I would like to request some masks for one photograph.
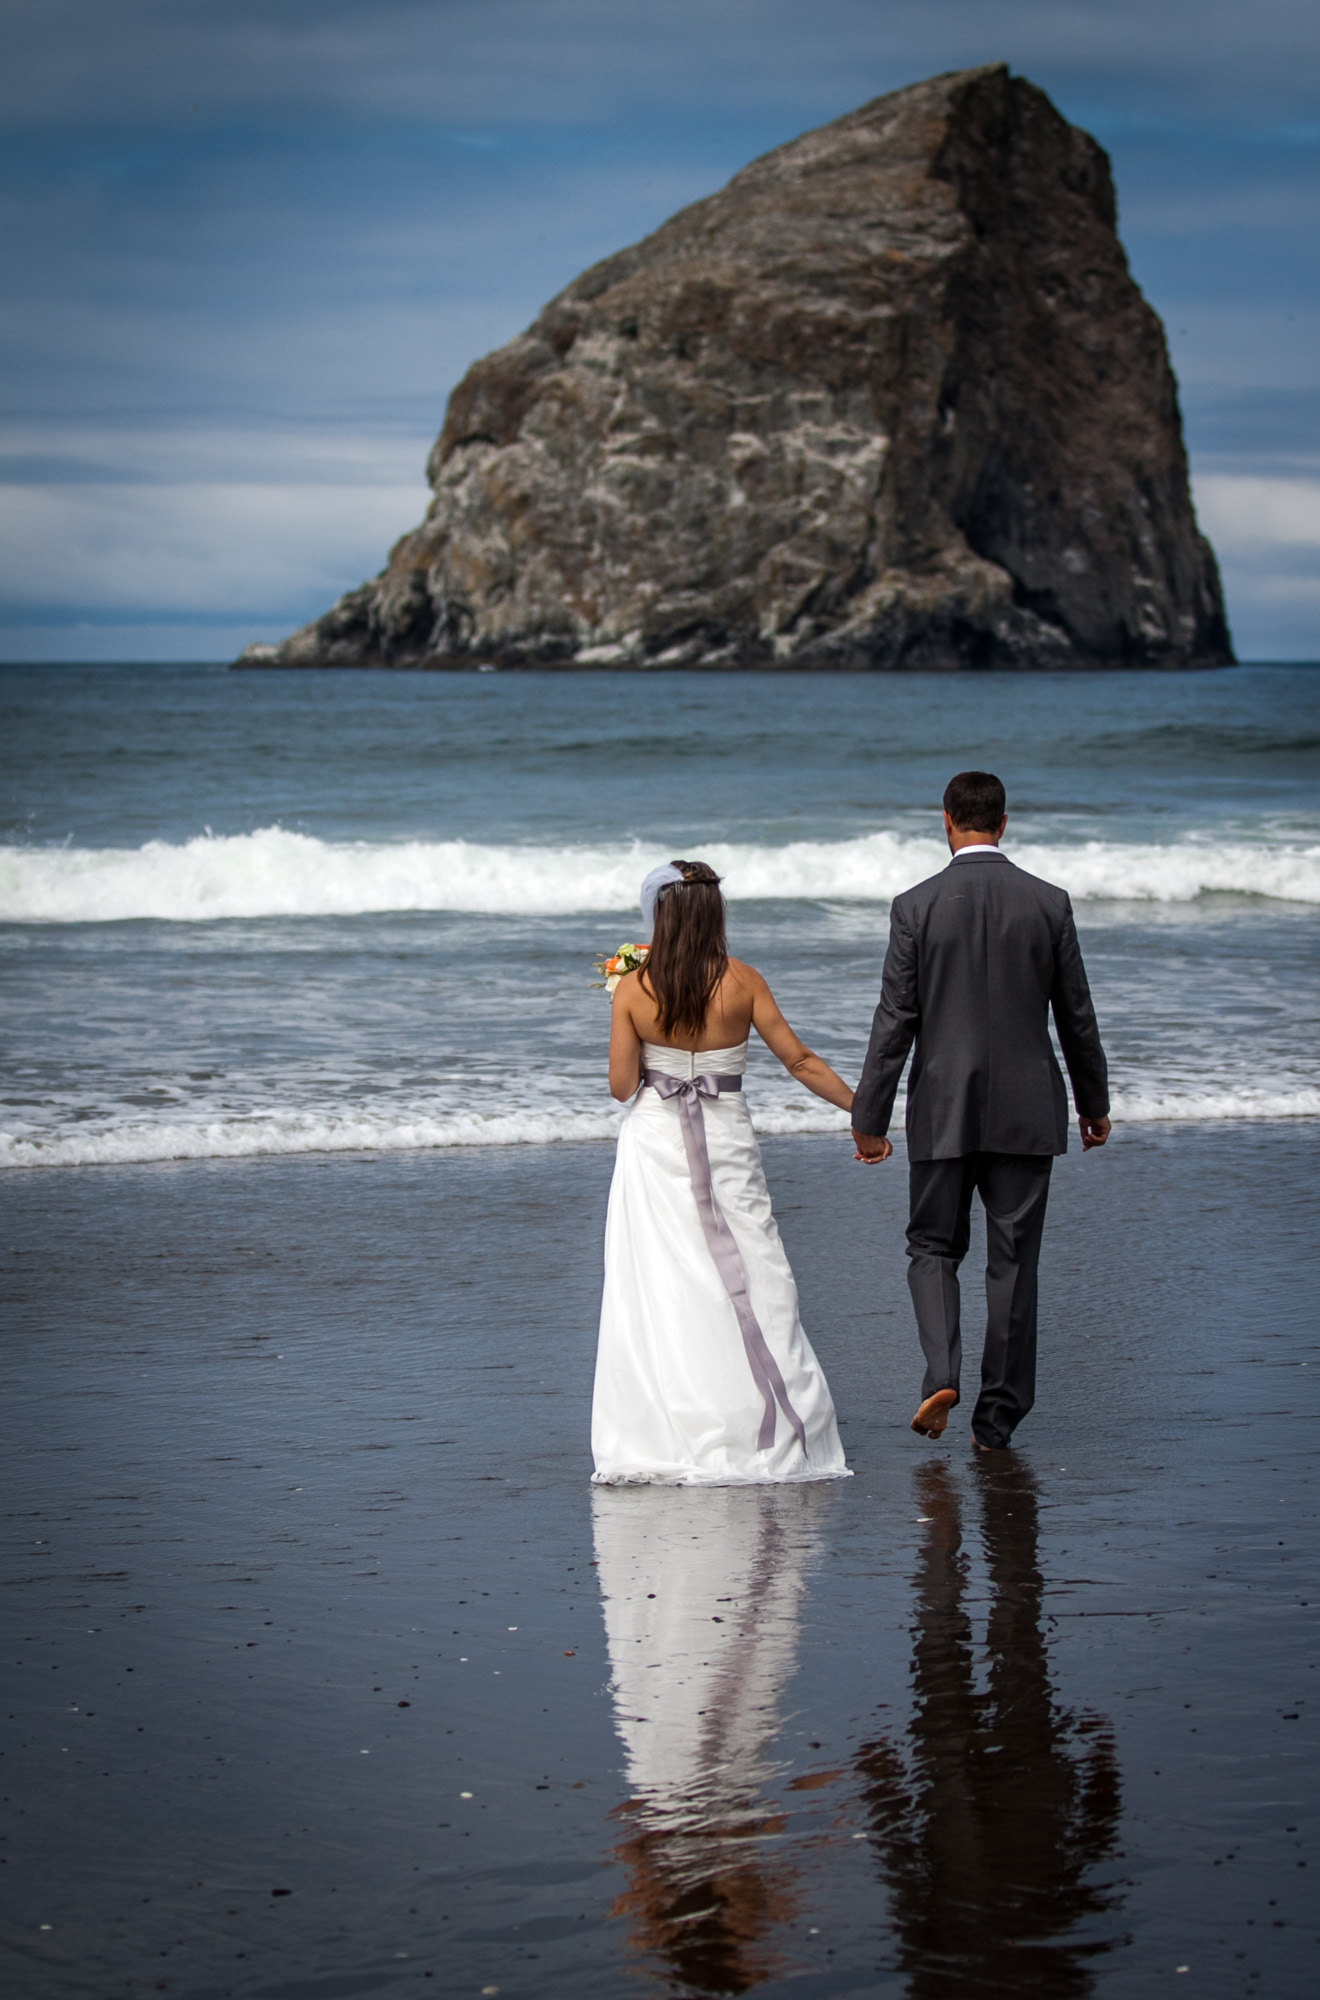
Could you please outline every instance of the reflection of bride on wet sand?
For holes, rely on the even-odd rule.
[[[926,1464],[916,1477],[927,1532],[915,1577],[914,1710],[905,1750],[887,1737],[864,1746],[856,1761],[872,1831],[871,1845],[890,1893],[897,1962],[915,2000],[967,1994],[1032,1994],[1070,2000],[1090,1990],[1086,1959],[1106,1949],[1110,1940],[1069,1938],[1081,1921],[1113,1907],[1117,1896],[1087,1877],[1113,1848],[1120,1814],[1119,1774],[1110,1726],[1094,1715],[1071,1715],[1055,1699],[1042,1623],[1044,1583],[1037,1556],[1037,1491],[1028,1466],[1011,1461],[973,1467],[981,1487],[982,1539],[992,1594],[986,1637],[987,1685],[977,1688],[957,1490],[942,1462]]]
[[[915,2000],[1028,1993],[1046,2000],[1080,2000],[1091,1984],[1086,1962],[1110,1942],[1094,1923],[1117,1899],[1092,1873],[1114,1846],[1120,1810],[1118,1766],[1108,1725],[1058,1704],[1043,1631],[1036,1484],[1024,1463],[974,1464],[991,1598],[983,1657],[974,1648],[957,1483],[942,1462],[922,1466],[916,1480],[924,1537],[914,1578],[913,1713],[905,1731],[863,1744],[852,1763],[886,1901],[870,1930],[889,1933],[891,1962]],[[667,1987],[702,1994],[741,1994],[793,1968],[773,1935],[802,1914],[813,1892],[801,1845],[774,1838],[792,1830],[789,1812],[763,1793],[783,1770],[774,1756],[783,1693],[795,1670],[802,1600],[832,1496],[818,1487],[746,1489],[597,1489],[595,1531],[619,1729],[631,1791],[616,1852],[629,1878],[616,1913],[628,1917],[634,1948]],[[838,1862],[834,1841],[816,1850],[823,1868]]]
[[[791,1870],[764,1857],[760,1837],[780,1831],[786,1820],[760,1793],[777,1769],[769,1754],[780,1727],[779,1699],[796,1666],[799,1606],[826,1496],[819,1487],[597,1489],[594,1498],[595,1536],[613,1679],[615,1710],[632,1796],[620,1812],[624,1836],[617,1851],[630,1880],[616,1912],[629,1918],[634,1946],[672,1983],[701,1993],[742,1994],[782,1969],[769,1941],[771,1931],[793,1916]]]

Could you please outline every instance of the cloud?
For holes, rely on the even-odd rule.
[[[1165,303],[1166,323],[1171,351],[1180,382],[1185,388],[1250,389],[1261,391],[1303,391],[1320,386],[1320,303],[1282,307],[1252,304],[1223,303],[1203,297],[1194,300],[1173,298]],[[1207,289],[1212,281],[1209,271],[1205,281]]]
[[[426,449],[420,449],[411,426],[371,429],[360,423],[334,428],[311,422],[297,426],[179,425],[163,428],[114,422],[91,428],[80,424],[18,421],[0,427],[0,487],[118,483],[175,485],[181,483],[329,484],[410,487],[420,507],[428,497],[424,476]]]
[[[8,0],[0,103],[7,124],[0,231],[9,278],[1,312],[0,567],[11,578],[8,617],[41,613],[33,632],[101,616],[116,633],[188,631],[187,616],[299,620],[381,565],[391,536],[421,518],[421,469],[451,387],[474,357],[509,338],[582,266],[636,238],[766,149],[874,94],[938,70],[1007,58],[1113,149],[1133,270],[1168,323],[1199,476],[1278,478],[1300,451],[1320,450],[1320,275],[1309,252],[1320,211],[1320,129],[1314,102],[1320,11],[1297,0],[1071,0],[615,0],[115,0]],[[1232,612],[1245,650],[1261,612],[1244,578],[1284,574],[1268,551],[1310,544],[1241,542],[1224,506]]]
[[[1320,462],[1317,458],[1311,474],[1284,477],[1198,472],[1193,483],[1198,520],[1216,547],[1234,622],[1239,654],[1248,659],[1320,659]]]
[[[1144,197],[1123,203],[1123,229],[1183,238],[1243,230],[1320,233],[1320,183],[1312,169],[1302,181],[1280,183],[1272,177],[1262,186],[1259,182],[1193,191],[1147,191]]]
[[[100,613],[115,621],[147,614],[270,618],[299,622],[381,567],[390,544],[420,520],[425,496],[418,485],[377,485],[356,479],[350,483],[288,484],[174,482],[167,485],[92,483],[0,488],[0,536],[9,554],[5,608],[12,623],[30,623],[35,613]]]
[[[95,618],[9,625],[0,621],[0,663],[16,664],[209,662],[228,666],[252,640],[272,644],[287,634],[288,620],[243,620],[239,622],[194,617],[175,621],[163,616],[144,621],[112,619],[100,612]]]
[[[277,421],[312,413],[328,424],[406,413],[428,438],[438,428],[447,393],[475,357],[513,336],[580,268],[651,228],[725,176],[697,159],[520,160],[473,167],[446,142],[379,135],[348,148],[323,135],[293,152],[265,139],[191,177],[168,162],[109,205],[85,201],[80,186],[46,183],[0,218],[13,280],[0,309],[0,369],[8,377],[10,410],[83,413],[93,422],[126,409],[194,417],[207,407],[235,419],[262,410]]]
[[[1194,494],[1201,526],[1225,550],[1239,554],[1256,545],[1292,545],[1312,550],[1320,580],[1320,477],[1288,479],[1203,473],[1195,479]]]
[[[1314,116],[1310,80],[1320,47],[1320,23],[1309,0],[1173,0],[1076,0],[1065,8],[1055,0],[819,0],[808,9],[795,0],[278,0],[116,0],[10,0],[7,28],[7,84],[0,82],[0,107],[21,127],[64,116],[137,125],[145,115],[182,124],[195,117],[324,114],[365,119],[420,116],[503,129],[530,121],[562,125],[625,117],[657,102],[678,113],[831,102],[835,108],[934,69],[1005,59],[1052,77],[1075,73],[1099,96],[1117,92],[1128,108],[1211,112],[1302,124]]]

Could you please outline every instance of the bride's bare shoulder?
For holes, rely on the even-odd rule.
[[[766,985],[763,976],[754,966],[730,956],[726,976],[732,983],[749,990]]]

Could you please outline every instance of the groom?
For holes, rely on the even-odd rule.
[[[961,1357],[959,1266],[969,1246],[972,1192],[979,1193],[986,1213],[988,1323],[972,1432],[979,1449],[1004,1448],[1034,1403],[1038,1260],[1053,1157],[1067,1149],[1068,1100],[1048,1032],[1051,1009],[1071,1081],[1084,1150],[1104,1145],[1111,1131],[1106,1066],[1067,893],[1021,871],[998,850],[1007,822],[1004,786],[990,773],[969,771],[952,778],[944,794],[944,824],[953,859],[947,869],[894,899],[881,996],[852,1112],[857,1159],[878,1163],[893,1152],[886,1134],[901,1073],[915,1042],[905,1117],[910,1168],[909,1283],[927,1368],[913,1430],[939,1437],[958,1398]]]

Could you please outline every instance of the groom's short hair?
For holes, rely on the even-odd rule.
[[[958,832],[977,831],[997,834],[1006,811],[1006,791],[999,778],[987,772],[973,770],[959,773],[948,782],[943,797],[943,806]]]

